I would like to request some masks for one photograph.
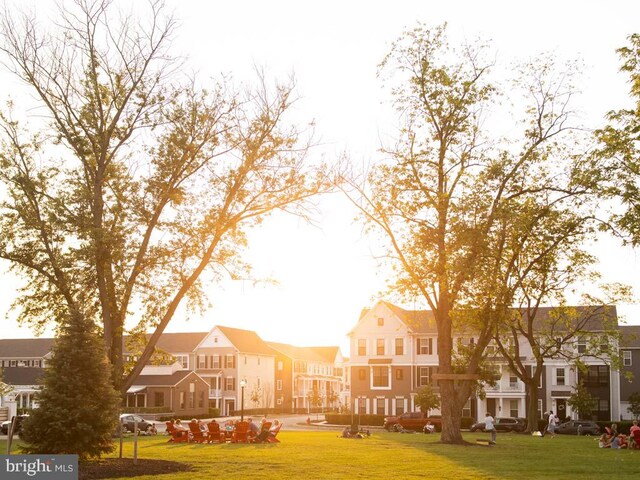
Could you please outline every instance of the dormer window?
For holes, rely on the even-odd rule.
[[[377,320],[377,325],[380,326],[384,326],[384,318],[380,317]]]

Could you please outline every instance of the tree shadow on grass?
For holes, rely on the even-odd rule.
[[[79,465],[79,480],[87,480],[111,478],[124,477],[134,477],[144,475],[156,475],[171,474],[181,472],[193,471],[193,467],[188,464],[166,460],[138,459],[136,466],[131,458],[104,458],[104,459],[82,462]]]

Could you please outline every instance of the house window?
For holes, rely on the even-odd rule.
[[[606,365],[590,365],[586,373],[584,374],[579,373],[579,375],[585,377],[580,379],[585,386],[604,386],[609,385],[609,367]]]
[[[360,368],[358,371],[358,376],[359,380],[365,380],[366,378],[366,371],[364,368]]]
[[[281,371],[283,370],[283,363],[284,362],[280,361],[278,363],[278,370]]]
[[[386,400],[385,398],[377,398],[376,401],[376,413],[379,415],[383,415],[385,414]]]
[[[365,398],[360,397],[359,399],[358,397],[358,413],[363,414],[367,413],[366,412],[367,399]]]
[[[366,339],[358,339],[358,355],[361,356],[366,356]]]
[[[163,407],[164,405],[164,392],[155,392],[154,395],[154,406],[157,407]]]
[[[418,382],[418,386],[424,386],[429,385],[429,367],[418,367],[418,372],[417,378]]]
[[[186,392],[182,391],[181,390],[179,398],[180,408],[181,409],[185,409],[186,407]]]
[[[465,417],[471,417],[471,401],[469,398],[463,407],[462,412],[462,416]]]
[[[220,355],[213,355],[212,366],[212,368],[217,369],[221,368],[220,367]]]
[[[510,388],[517,388],[518,386],[518,377],[514,375],[510,375],[509,380],[509,384]]]
[[[282,405],[283,400],[282,398],[278,398],[276,402],[277,405]]]
[[[396,369],[396,380],[403,380],[403,370],[401,369]]]
[[[182,366],[182,368],[187,369],[188,367],[188,355],[176,355],[175,358]]]
[[[384,326],[384,318],[380,317],[377,320],[377,325],[380,326]]]
[[[585,353],[586,351],[586,339],[583,337],[579,337],[577,341],[577,347],[578,353]]]
[[[565,369],[563,368],[557,368],[556,371],[556,385],[565,385]]]
[[[632,352],[630,351],[623,351],[623,365],[626,366],[632,366]]]
[[[195,392],[191,391],[190,393],[189,391],[189,408],[192,409],[195,407]]]
[[[282,380],[277,380],[276,383],[276,388],[278,391],[282,390]]]
[[[609,408],[609,403],[608,399],[599,399],[598,407],[600,412],[608,412]]]
[[[405,399],[403,398],[399,398],[401,399],[396,399],[396,407],[395,416],[399,416],[406,412],[405,411]]]
[[[206,368],[206,362],[205,355],[198,355],[198,367],[199,369],[203,369]]]
[[[203,390],[198,393],[200,393],[199,397],[198,406],[200,408],[204,408],[205,394],[204,390]]]
[[[385,353],[385,343],[384,339],[377,339],[376,342],[376,354],[379,355],[384,355]]]
[[[519,415],[519,401],[516,399],[511,399],[510,402],[510,416],[513,417],[518,417]]]
[[[225,355],[225,368],[235,368],[235,358],[233,354],[229,354]]]
[[[404,355],[404,343],[403,338],[396,338],[395,341],[395,355]]]
[[[377,388],[385,387],[389,387],[389,368],[385,366],[383,367],[372,367],[372,387],[379,387]]]
[[[537,406],[538,414],[538,418],[541,419],[543,418],[543,403],[542,399],[538,399]]]
[[[417,350],[418,354],[425,355],[431,355],[432,353],[432,347],[433,339],[431,338],[418,338],[417,341]]]
[[[235,390],[235,378],[231,377],[226,377],[225,382],[225,390],[226,390],[230,391]]]

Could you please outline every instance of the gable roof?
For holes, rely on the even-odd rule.
[[[434,314],[431,310],[406,310],[402,308],[385,301],[381,301],[388,308],[414,333],[437,333],[437,327]]]
[[[303,360],[309,362],[320,362],[333,364],[339,351],[339,347],[335,346],[319,347],[301,347],[275,342],[266,342],[268,346],[280,353],[295,360]]]
[[[619,327],[621,332],[622,336],[620,343],[620,348],[640,348],[640,325],[623,325]]]
[[[596,305],[592,306],[567,306],[562,308],[556,307],[540,307],[536,315],[535,324],[540,325],[550,320],[554,314],[559,314],[564,311],[567,317],[580,322],[584,321],[583,330],[594,331],[601,331],[612,328],[617,324],[617,311],[615,306]],[[424,334],[437,334],[437,327],[433,310],[408,310],[381,299],[379,303],[384,305],[400,320],[407,326],[411,333]],[[360,320],[373,309],[364,308],[360,316]]]
[[[26,338],[22,339],[0,339],[0,357],[23,358],[43,358],[52,350],[54,339],[52,338]]]
[[[239,352],[275,356],[276,352],[271,348],[253,331],[234,328],[221,326],[216,326],[222,333],[236,348]]]
[[[32,367],[5,367],[2,372],[2,380],[5,384],[17,386],[18,385],[41,385],[41,378],[44,372],[44,368]]]
[[[139,375],[134,382],[134,386],[175,386],[189,376],[193,375],[204,381],[198,374],[190,370],[179,370],[170,375]]]
[[[169,353],[182,353],[192,352],[205,337],[210,332],[176,332],[174,333],[162,333],[157,343],[156,347]],[[147,333],[147,339],[149,339],[151,335]]]

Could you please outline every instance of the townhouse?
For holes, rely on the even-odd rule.
[[[344,360],[338,347],[298,347],[281,343],[267,342],[272,349],[277,352],[276,363],[276,386],[277,404],[283,411],[302,412],[308,412],[318,407],[312,404],[312,392],[317,392],[320,408],[335,409],[342,405],[346,405],[349,400],[345,397],[344,374]]]
[[[237,414],[241,409],[274,409],[286,412],[309,409],[308,395],[314,388],[323,393],[323,406],[328,407],[346,401],[341,381],[344,374],[342,355],[338,347],[299,347],[278,343],[268,344],[252,331],[216,325],[210,332],[164,333],[156,344],[160,360],[170,359],[159,365],[147,365],[128,391],[125,400],[127,407],[165,409],[185,418],[206,413],[212,408],[217,408],[222,416]],[[12,385],[12,392],[0,398],[0,408],[10,402],[14,408],[31,408],[40,388],[38,379],[51,353],[53,338],[0,340],[0,357],[5,383]],[[135,361],[140,349],[135,339],[125,338],[124,362]]]
[[[437,331],[432,311],[423,310],[406,310],[385,301],[379,301],[372,308],[363,310],[358,323],[350,332],[350,383],[351,405],[355,413],[394,415],[416,410],[415,397],[422,386],[428,385],[438,392],[438,382],[433,379],[433,374],[438,372]],[[626,399],[634,386],[625,385],[621,389],[620,374],[597,356],[585,356],[581,359],[586,366],[586,372],[581,372],[563,359],[546,359],[538,395],[538,410],[540,417],[551,408],[563,417],[574,415],[567,403],[575,385],[580,381],[597,400],[597,408],[594,414],[598,419],[607,420],[624,416],[621,407],[621,392]],[[498,355],[494,345],[489,344],[487,353],[495,371],[496,386],[485,385],[485,398],[472,397],[463,408],[463,415],[479,419],[487,411],[499,416],[525,417],[527,410],[527,397],[524,385],[508,367],[506,361]],[[611,307],[589,320],[588,329],[597,333],[605,317],[616,318],[615,307]],[[521,340],[520,347],[521,360],[531,368],[534,364],[529,344]],[[471,333],[454,336],[454,344],[467,344],[475,342]],[[634,343],[624,355],[629,358],[629,368],[631,368],[631,355],[640,355],[639,343]],[[578,351],[587,347],[583,340],[577,339]],[[542,316],[549,314],[550,309],[542,309]]]

